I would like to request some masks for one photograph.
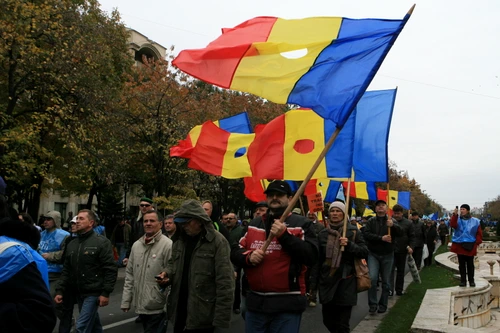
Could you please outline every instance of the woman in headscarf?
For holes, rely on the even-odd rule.
[[[331,204],[328,211],[329,215],[328,223],[327,227],[318,234],[319,248],[319,261],[316,267],[319,271],[319,297],[322,308],[323,322],[329,331],[341,333],[350,331],[349,323],[351,315],[352,307],[357,304],[357,291],[354,258],[367,258],[368,254],[368,250],[364,242],[361,231],[354,225],[347,223],[346,237],[342,237],[344,216],[346,211],[344,203],[337,201]],[[341,246],[344,246],[344,252],[341,251]]]
[[[467,203],[460,206],[460,216],[458,216],[458,206],[454,211],[450,221],[450,225],[454,230],[452,238],[452,242],[451,251],[457,254],[459,265],[459,269],[461,280],[460,287],[466,287],[468,278],[470,287],[475,287],[474,274],[474,257],[477,253],[477,246],[482,243],[482,231],[479,220],[471,216],[470,211],[470,207]]]

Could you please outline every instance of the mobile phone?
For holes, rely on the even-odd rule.
[[[456,206],[456,210],[457,209],[460,207]]]
[[[156,278],[154,279],[158,280],[162,280],[162,277],[159,275],[158,275],[154,277]]]

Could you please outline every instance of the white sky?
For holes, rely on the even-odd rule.
[[[500,1],[492,0],[467,1],[463,0],[423,0],[416,3],[416,9],[373,81],[368,90],[398,88],[389,142],[389,158],[419,183],[424,191],[448,210],[467,202],[472,207],[482,207],[483,203],[500,195],[500,129]],[[352,18],[378,18],[401,19],[415,2],[404,0],[263,0],[241,1],[218,0],[212,1],[199,0],[183,1],[151,0],[100,0],[103,9],[108,12],[117,7],[125,24],[167,48],[174,44],[177,52],[184,49],[202,48],[219,36],[221,28],[234,26],[256,16],[276,16],[289,19],[316,16],[338,16]]]

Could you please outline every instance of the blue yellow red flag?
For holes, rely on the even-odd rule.
[[[248,116],[247,112],[243,112],[229,117],[214,121],[212,122],[218,127],[232,133],[248,134],[253,133],[252,127]],[[170,148],[170,156],[174,157],[190,158],[193,150],[199,138],[202,127],[202,125],[198,125],[192,128],[185,139],[179,141],[177,145]]]
[[[410,12],[401,20],[377,19],[353,19],[338,17],[315,17],[289,20],[275,17],[257,17],[244,22],[233,28],[223,29],[222,35],[203,49],[181,51],[172,64],[185,72],[201,80],[224,88],[248,92],[277,103],[286,104],[293,104],[312,109],[323,117],[329,119],[339,128],[343,127],[354,108],[369,85],[410,16]]]
[[[377,199],[379,199],[383,200],[387,202],[390,209],[391,209],[397,204],[401,205],[404,208],[408,210],[410,209],[410,200],[411,192],[405,191],[397,192],[399,191],[391,190],[389,192],[389,196],[388,198],[387,191],[388,190],[377,189]]]

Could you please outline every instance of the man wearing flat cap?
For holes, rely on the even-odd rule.
[[[249,282],[250,290],[247,294],[246,303],[247,310],[245,318],[246,332],[267,332],[272,328],[272,332],[282,332],[291,333],[299,331],[302,312],[306,309],[307,303],[305,281],[306,266],[314,265],[318,257],[318,246],[316,235],[311,227],[312,222],[303,216],[295,214],[289,214],[283,223],[279,220],[289,203],[292,193],[289,184],[283,181],[271,182],[265,192],[269,210],[267,214],[254,218],[249,224],[247,233],[241,239],[239,243],[232,246],[231,259],[236,266],[244,268]],[[270,233],[274,238],[264,254],[261,249]]]
[[[129,238],[129,244],[126,244],[127,248],[127,252],[125,257],[122,261],[122,263],[125,267],[127,265],[129,256],[130,256],[131,249],[134,243],[138,240],[144,235],[143,216],[148,210],[154,209],[153,204],[153,200],[146,197],[140,198],[139,208],[140,212],[137,218],[132,219],[131,224],[131,233]]]
[[[369,219],[364,229],[363,234],[369,250],[368,263],[371,281],[371,287],[368,292],[369,310],[370,313],[382,313],[386,312],[388,305],[388,298],[391,285],[390,282],[390,276],[394,260],[395,238],[402,235],[402,229],[396,221],[387,217],[387,203],[383,200],[376,200],[375,207],[376,216]],[[377,282],[380,273],[382,280],[382,293],[379,300],[377,297]]]
[[[198,201],[190,199],[183,202],[179,210],[174,217],[174,221],[180,230],[179,239],[173,244],[172,255],[164,272],[160,273],[160,279],[158,283],[162,286],[171,285],[171,290],[167,302],[167,315],[174,327],[174,333],[182,332],[213,333],[216,327],[228,328],[230,323],[233,304],[234,288],[234,271],[230,259],[230,251],[229,244],[223,235],[215,231],[212,221]]]

